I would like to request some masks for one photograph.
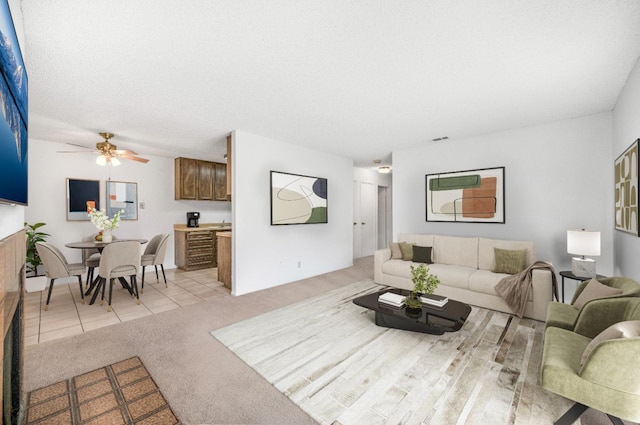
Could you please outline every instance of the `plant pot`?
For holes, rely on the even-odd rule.
[[[422,304],[420,300],[420,294],[413,292],[412,291],[408,297],[407,295],[406,302],[406,306],[407,310],[421,310]]]
[[[42,291],[46,288],[47,280],[46,276],[35,276],[26,278],[25,283],[25,288],[26,292],[35,292]]]
[[[110,229],[106,229],[102,231],[102,241],[106,243],[108,243],[112,242],[112,234]]]

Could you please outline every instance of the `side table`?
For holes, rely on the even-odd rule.
[[[561,281],[562,288],[561,291],[561,298],[562,298],[561,302],[564,303],[565,298],[564,293],[564,282],[565,278],[580,281],[580,282],[592,279],[589,277],[580,277],[573,274],[572,271],[560,271],[559,273],[562,278]],[[607,276],[596,274],[596,278],[604,278]]]

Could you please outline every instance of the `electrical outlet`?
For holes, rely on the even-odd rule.
[[[140,202],[139,205],[140,209],[145,209],[146,204],[144,203],[146,202]]]
[[[301,261],[298,261],[298,268],[301,268]]]

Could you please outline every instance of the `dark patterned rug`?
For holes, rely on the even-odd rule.
[[[26,420],[26,425],[37,424],[89,424],[93,425],[108,424],[135,424],[175,425],[180,423],[141,361],[137,356],[131,358],[28,393]]]

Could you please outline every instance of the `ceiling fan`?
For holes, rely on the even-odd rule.
[[[99,154],[98,158],[96,159],[96,163],[103,166],[108,165],[116,166],[120,164],[119,158],[122,158],[132,160],[143,163],[147,163],[149,160],[137,156],[136,152],[129,150],[119,150],[116,145],[112,144],[110,141],[114,136],[114,134],[106,132],[102,132],[98,134],[105,139],[104,141],[96,143],[96,149],[92,152]],[[82,153],[82,151],[58,151],[58,153]],[[90,149],[85,146],[69,143],[68,144],[86,149]]]

